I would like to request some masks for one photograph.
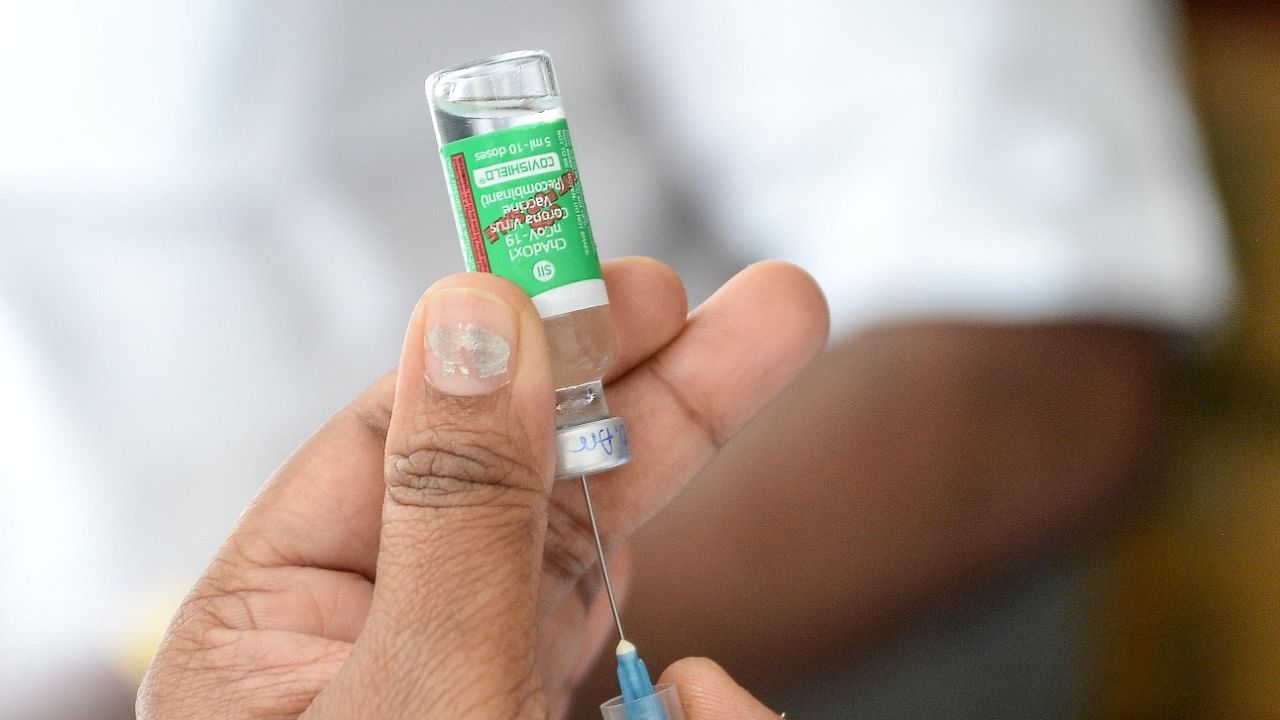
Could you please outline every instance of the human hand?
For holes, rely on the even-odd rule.
[[[663,672],[658,683],[677,685],[686,720],[778,720],[779,715],[765,706],[739,685],[716,663],[706,658],[685,658],[674,663]]]
[[[541,717],[561,713],[588,660],[608,636],[608,616],[594,582],[594,542],[575,483],[554,484],[552,390],[541,322],[524,293],[499,277],[470,273],[441,280],[422,298],[410,321],[398,372],[383,379],[307,441],[266,484],[179,610],[139,693],[139,718],[274,718]],[[727,438],[790,380],[824,344],[825,304],[813,281],[794,267],[766,262],[743,271],[686,320],[683,289],[669,268],[632,258],[606,266],[620,349],[608,375],[610,406],[629,423],[633,463],[591,481],[604,543],[614,548],[679,490]],[[508,365],[466,375],[448,372],[424,341],[431,328],[453,331],[473,325],[492,350],[509,347]]]

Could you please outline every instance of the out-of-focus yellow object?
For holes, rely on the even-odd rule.
[[[1232,341],[1203,374],[1179,389],[1171,456],[1165,468],[1169,487],[1153,512],[1138,518],[1114,549],[1099,578],[1102,601],[1097,614],[1098,672],[1092,717],[1126,719],[1280,718],[1280,161],[1280,4],[1189,2],[1191,79],[1236,241],[1244,295]]]
[[[124,619],[116,657],[117,670],[135,686],[140,683],[156,652],[172,619],[187,591],[188,587],[175,584],[167,586],[158,586],[138,594],[131,610]]]

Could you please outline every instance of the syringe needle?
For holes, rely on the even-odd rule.
[[[587,480],[587,475],[582,475],[581,482],[590,523],[592,529],[605,588],[618,632],[620,641],[625,639],[617,602],[611,584],[606,563],[604,551],[595,515]]]
[[[627,720],[668,720],[669,716],[657,695],[644,662],[640,659],[636,647],[625,638],[616,601],[609,577],[603,548],[588,485],[587,476],[583,474],[581,481],[588,514],[593,533],[605,587],[619,636],[619,641],[615,650],[618,677],[622,700],[622,711]]]

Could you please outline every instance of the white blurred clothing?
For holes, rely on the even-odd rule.
[[[1231,288],[1220,223],[1173,66],[1164,17],[1148,2],[800,2],[767,13],[737,3],[634,0],[607,7],[586,0],[521,4],[517,20],[489,5],[125,1],[106,6],[64,2],[0,3],[0,300],[0,576],[6,578],[0,601],[0,703],[69,655],[111,655],[140,592],[189,584],[269,471],[328,415],[394,363],[408,311],[431,280],[462,268],[421,85],[429,71],[467,59],[528,45],[549,49],[557,64],[598,242],[605,257],[641,252],[664,258],[689,278],[695,300],[748,260],[790,258],[813,272],[828,293],[839,332],[913,318],[1019,321],[1097,318],[1197,331],[1221,315]]]
[[[681,177],[705,199],[704,206],[748,255],[787,258],[813,271],[829,297],[838,329],[925,316],[1018,321],[1098,317],[1184,329],[1212,322],[1220,313],[1228,286],[1221,223],[1196,145],[1194,125],[1180,93],[1166,16],[1147,2],[1067,2],[898,0],[892,3],[840,0],[796,3],[779,12],[745,12],[736,0],[651,0],[625,4],[666,136],[683,160]]]

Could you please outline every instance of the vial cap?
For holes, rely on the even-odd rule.
[[[556,434],[557,452],[556,479],[574,478],[599,473],[626,464],[630,458],[629,442],[625,422],[619,417],[609,417],[598,420],[559,429]]]

